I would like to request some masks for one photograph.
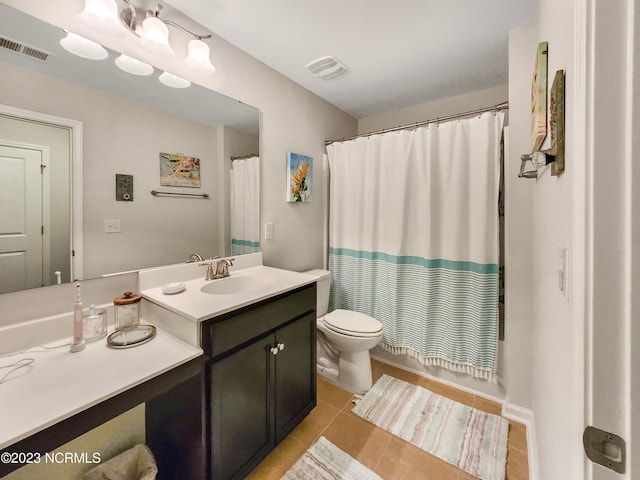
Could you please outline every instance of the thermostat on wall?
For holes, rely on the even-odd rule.
[[[116,174],[116,201],[133,201],[133,176],[124,174]]]

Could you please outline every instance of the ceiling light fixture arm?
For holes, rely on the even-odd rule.
[[[122,10],[119,15],[121,21],[126,28],[137,36],[141,36],[137,29],[140,22],[145,18],[153,16],[159,19],[165,24],[181,30],[199,40],[211,38],[212,34],[204,35],[199,35],[180,25],[175,22],[161,18],[160,13],[163,7],[163,4],[157,4],[155,10],[147,10],[145,13],[143,10],[136,7],[131,0],[121,0],[126,4],[127,8]]]

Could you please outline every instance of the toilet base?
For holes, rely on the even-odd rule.
[[[353,393],[362,394],[367,392],[372,386],[372,374],[369,350],[355,352],[341,352],[339,358],[339,362],[337,366],[327,361],[326,357],[319,358],[317,366],[317,372],[324,378],[331,383],[342,389]]]

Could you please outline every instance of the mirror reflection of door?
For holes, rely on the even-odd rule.
[[[0,293],[9,292],[54,284],[60,281],[70,281],[71,271],[71,250],[69,176],[70,172],[70,130],[66,128],[13,118],[0,116]]]

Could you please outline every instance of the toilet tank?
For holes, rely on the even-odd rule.
[[[331,280],[331,272],[327,270],[316,269],[303,272],[303,273],[317,277],[317,318],[327,314],[328,308]]]

